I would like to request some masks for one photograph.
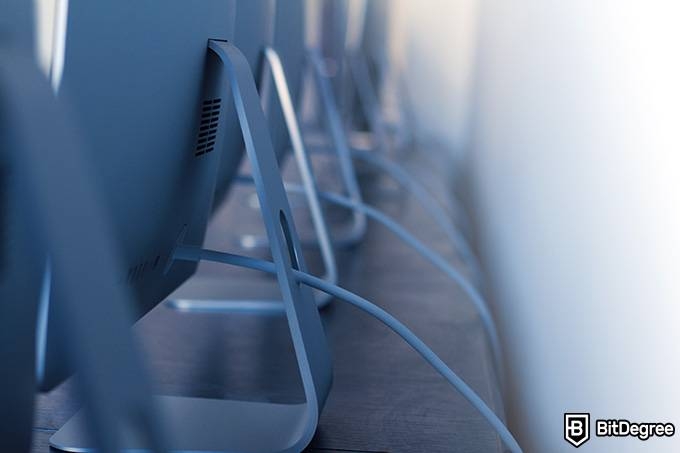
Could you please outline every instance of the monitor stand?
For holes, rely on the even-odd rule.
[[[332,150],[338,162],[341,180],[348,197],[359,205],[363,203],[361,192],[351,154],[351,150],[336,98],[327,73],[326,64],[318,49],[309,49],[306,56],[306,63],[312,73],[317,93],[320,99],[325,118],[327,129],[330,134]],[[333,243],[340,247],[353,247],[359,244],[366,235],[367,219],[364,213],[354,210],[352,214],[352,221],[348,228],[333,235]],[[248,235],[241,238],[241,245],[245,248],[253,248],[266,246],[266,238]],[[275,77],[275,62],[271,59],[275,54],[268,48],[265,55]],[[309,189],[306,189],[307,196],[310,197]]]
[[[264,62],[260,82],[260,93],[271,90],[268,83],[273,78],[275,91],[283,114],[297,166],[303,182],[303,186],[325,270],[324,280],[331,284],[337,284],[338,280],[337,266],[333,246],[318,193],[318,189],[309,155],[304,144],[295,109],[282,63],[278,54],[272,47],[266,47],[263,52]],[[213,277],[194,276],[167,299],[166,305],[170,308],[183,312],[224,313],[242,312],[264,314],[282,314],[286,309],[281,300],[261,299],[227,299],[229,291],[229,284]],[[313,289],[314,297],[318,309],[322,309],[328,305],[332,299],[330,295]],[[268,246],[268,239],[253,235],[259,246]],[[245,181],[240,176],[237,181],[252,184],[252,177]],[[263,94],[262,98],[268,97]]]
[[[337,157],[341,175],[348,198],[359,204],[363,203],[361,192],[351,155],[351,151],[344,125],[333,90],[328,77],[326,65],[319,49],[310,49],[307,55],[307,59],[312,71],[318,92],[325,115],[328,129],[330,133],[335,153]],[[367,226],[367,219],[364,213],[353,210],[352,215],[352,222],[348,230],[335,236],[334,241],[338,246],[351,247],[358,245],[365,237]]]
[[[357,49],[348,55],[347,60],[353,83],[355,87],[361,111],[368,123],[372,139],[373,147],[376,151],[386,156],[389,148],[389,140],[388,135],[381,110],[380,99],[371,76],[369,65],[367,58],[363,51]]]
[[[168,430],[167,444],[170,451],[253,453],[299,453],[307,446],[315,433],[320,412],[330,389],[332,377],[330,354],[320,318],[310,290],[293,279],[292,269],[306,270],[298,237],[291,219],[290,209],[269,135],[268,127],[248,62],[236,47],[225,41],[210,40],[209,46],[211,58],[218,58],[220,71],[224,72],[231,88],[255,182],[270,247],[277,270],[277,277],[294,346],[306,400],[304,404],[284,404],[166,396],[157,397],[162,419]],[[65,451],[83,452],[94,451],[94,446],[83,427],[84,414],[80,411],[49,440],[52,446]],[[122,438],[124,452],[149,448],[139,436],[129,435]]]

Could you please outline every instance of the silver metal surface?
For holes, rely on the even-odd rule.
[[[323,58],[318,50],[312,49],[308,55],[318,91],[337,158],[342,179],[349,198],[356,203],[362,203],[361,191],[357,179],[344,126],[327,72]],[[362,241],[366,232],[367,222],[365,214],[353,210],[352,217],[352,223],[348,230],[341,235],[334,237],[334,243],[341,246],[353,246]]]
[[[292,433],[297,433],[304,428],[307,408],[305,404],[281,404],[168,396],[157,396],[154,400],[168,429],[168,443],[172,452],[229,452],[248,453],[283,452],[300,453]],[[81,410],[63,426],[50,440],[52,446],[63,451],[83,453],[97,451],[94,442],[86,434],[86,414]],[[140,452],[149,450],[149,444],[143,438],[128,431],[122,438],[123,452]]]

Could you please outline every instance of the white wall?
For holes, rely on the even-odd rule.
[[[597,418],[628,418],[635,421],[671,421],[680,427],[680,160],[680,66],[678,56],[680,9],[676,2],[604,0],[519,0],[511,2],[484,0],[480,15],[480,49],[476,77],[473,164],[477,206],[481,222],[481,233],[493,282],[511,373],[511,422],[529,452],[574,451],[563,439],[562,414],[566,411],[587,411]],[[680,436],[672,438],[652,441],[597,439],[585,444],[578,451],[631,451],[680,452]]]

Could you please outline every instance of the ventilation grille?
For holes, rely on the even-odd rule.
[[[139,281],[144,278],[147,273],[156,269],[159,265],[161,259],[161,255],[157,255],[154,259],[147,260],[132,267],[128,268],[127,279],[128,283],[132,284]]]
[[[203,101],[197,143],[195,152],[195,156],[199,156],[213,151],[215,145],[220,114],[221,104],[221,98]]]

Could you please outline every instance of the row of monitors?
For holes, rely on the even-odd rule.
[[[346,38],[348,1],[284,0],[166,0],[160,5],[153,0],[69,0],[64,35],[54,43],[62,43],[63,69],[60,74],[52,73],[53,81],[58,77],[58,97],[68,100],[89,155],[98,186],[114,224],[114,229],[125,267],[117,278],[135,294],[137,317],[146,313],[193,274],[197,264],[178,261],[167,267],[180,234],[186,243],[201,245],[212,209],[226,197],[242,158],[244,146],[229,86],[220,86],[208,60],[208,40],[230,40],[244,53],[255,75],[260,71],[262,48],[272,45],[280,54],[294,100],[301,90],[310,23],[316,22],[322,31],[320,46],[326,49],[327,56],[340,60]],[[48,311],[39,334],[39,383],[41,390],[49,390],[67,377],[72,368],[64,359],[62,324]],[[277,159],[282,159],[288,147],[287,131],[274,96],[264,102]],[[49,299],[56,305],[64,295],[57,281],[50,288]]]

